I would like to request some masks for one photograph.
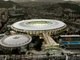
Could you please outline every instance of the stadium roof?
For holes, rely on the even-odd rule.
[[[14,35],[6,36],[0,40],[0,44],[5,47],[20,47],[26,45],[31,42],[32,39],[31,38],[29,35],[21,35],[17,34],[19,35]]]
[[[14,30],[21,32],[27,32],[27,30],[30,34],[30,32],[34,32],[34,31],[39,33],[40,32],[41,33],[49,31],[47,32],[53,32],[55,29],[55,31],[60,29],[61,30],[65,28],[66,26],[66,24],[61,21],[57,20],[43,19],[32,19],[30,20],[24,20],[17,22],[13,24],[12,24],[11,28]]]

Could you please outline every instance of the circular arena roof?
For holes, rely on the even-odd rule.
[[[31,38],[29,35],[12,35],[10,36],[6,36],[0,40],[0,44],[5,47],[20,47],[25,45],[31,42],[32,39]]]
[[[32,34],[35,30],[36,32],[45,31],[56,30],[60,28],[60,29],[66,26],[66,24],[61,21],[56,20],[42,19],[33,19],[29,20],[25,20],[14,23],[11,27],[13,29],[17,31],[24,32],[32,32]]]

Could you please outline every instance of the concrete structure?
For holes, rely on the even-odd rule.
[[[44,19],[32,19],[30,20],[23,20],[15,23],[11,25],[11,28],[16,31],[21,32],[23,32],[27,34],[34,35],[38,35],[44,39],[44,41],[43,45],[44,49],[59,49],[59,44],[58,44],[52,39],[50,35],[53,34],[55,34],[66,28],[66,24],[61,21],[56,20]]]
[[[11,48],[16,47],[20,47],[26,45],[31,42],[32,38],[28,35],[23,35],[19,34],[17,35],[18,34],[14,35],[6,36],[0,40],[0,44],[5,47],[10,47]]]
[[[60,21],[56,20],[42,19],[33,19],[29,20],[25,20],[17,22],[13,24],[12,24],[11,28],[16,31],[20,32],[24,32],[28,34],[32,34],[30,35],[34,34],[38,34],[37,35],[44,33],[46,33],[50,35],[52,34],[56,34],[58,30],[59,31],[60,31],[66,28],[66,24]]]

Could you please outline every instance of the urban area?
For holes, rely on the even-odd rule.
[[[16,2],[9,0],[8,1],[0,0],[0,60],[80,60],[80,2],[69,1],[65,1],[56,3],[52,2],[37,2],[33,1],[29,2]]]

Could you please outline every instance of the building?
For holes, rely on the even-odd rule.
[[[72,49],[70,48],[75,49],[79,49],[80,47],[80,35],[60,35],[60,43],[62,47]]]

